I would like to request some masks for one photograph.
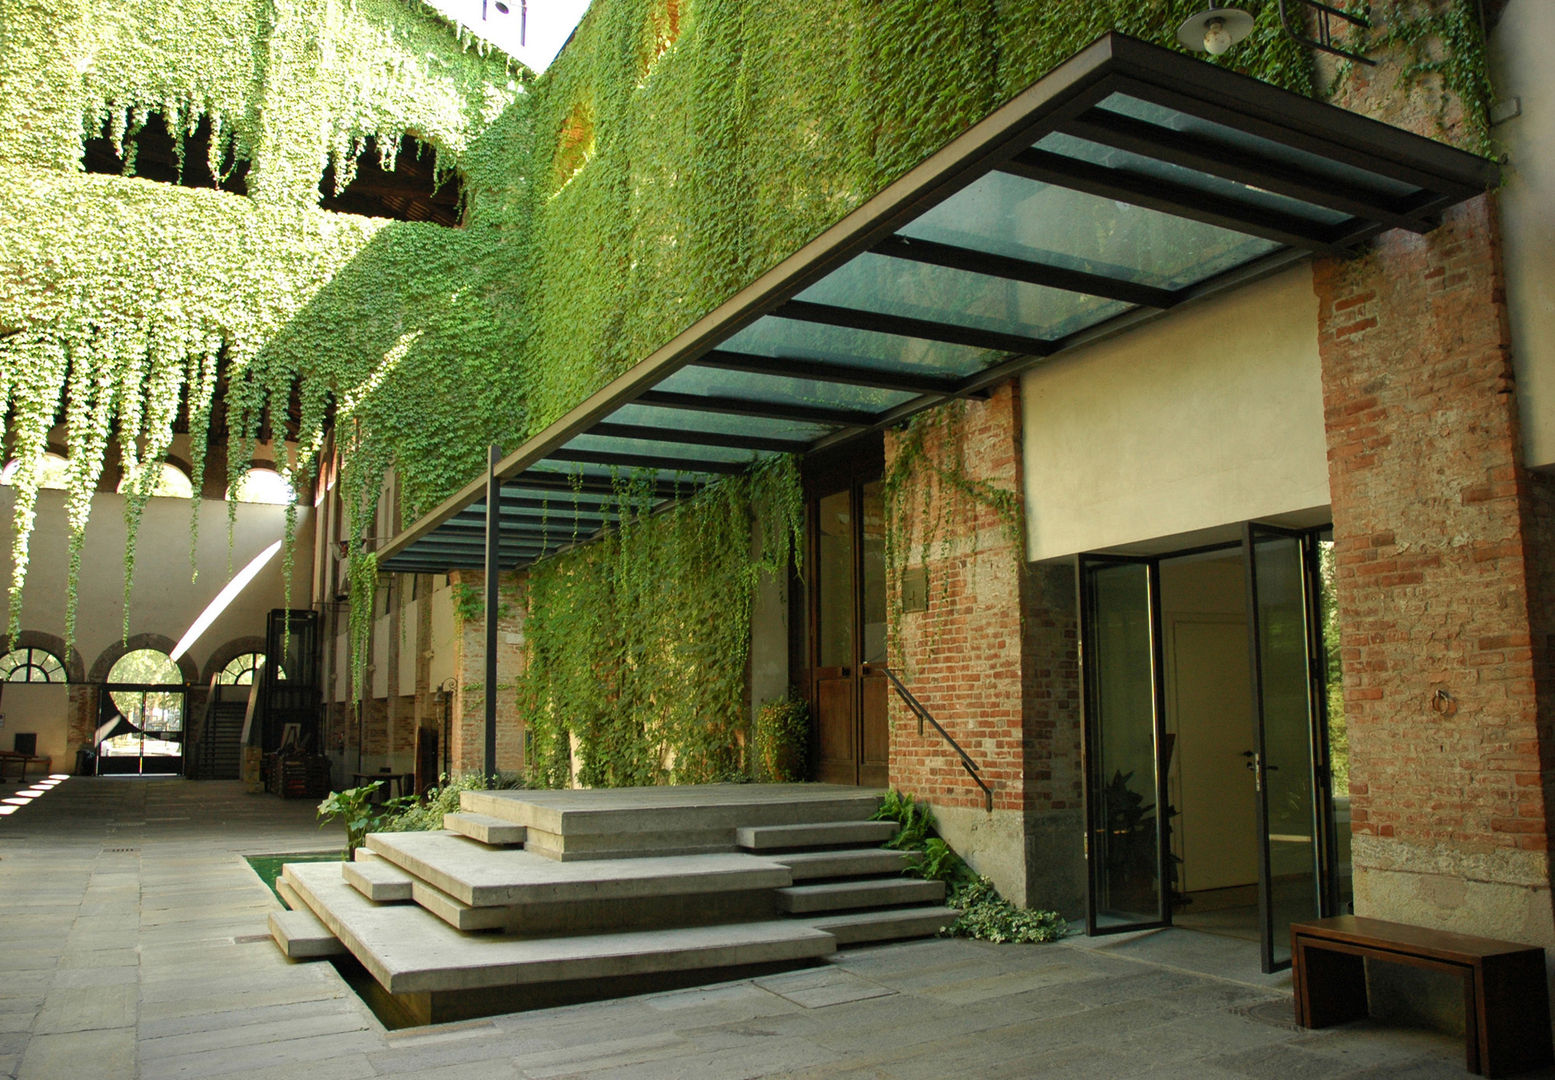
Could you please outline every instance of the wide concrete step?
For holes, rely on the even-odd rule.
[[[945,886],[944,882],[902,878],[887,878],[800,885],[778,889],[778,903],[783,910],[796,914],[919,904],[939,904],[944,898]]]
[[[445,814],[442,823],[445,830],[452,831],[491,846],[507,846],[520,845],[525,842],[526,827],[489,815],[466,811]]]
[[[960,914],[960,910],[942,906],[899,908],[805,916],[796,920],[814,928],[832,934],[840,946],[936,935],[941,929],[950,925]]]
[[[342,873],[345,881],[371,900],[378,902],[398,902],[412,899],[413,877],[382,859],[373,861],[342,863]]]
[[[290,910],[302,910],[306,908],[305,904],[285,877],[285,868],[283,865],[283,873],[275,880],[275,890],[282,900]]]
[[[304,907],[298,910],[269,912],[269,931],[284,955],[292,959],[314,959],[343,954],[348,950],[311,911]]]
[[[850,848],[844,849],[774,854],[767,856],[772,861],[788,866],[795,881],[831,878],[856,877],[901,873],[914,862],[913,853],[881,848]]]
[[[464,904],[480,907],[619,901],[778,888],[792,884],[788,867],[748,854],[735,852],[651,858],[559,862],[524,849],[489,848],[458,834],[440,832],[372,833],[365,839],[371,851]]]
[[[836,937],[791,919],[692,928],[525,939],[508,935],[470,935],[459,932],[415,905],[375,905],[349,886],[329,864],[296,864],[288,867],[297,888],[331,932],[348,948],[386,990],[396,994],[455,992],[551,982],[597,979],[775,963],[801,963],[835,951]]]
[[[877,790],[826,784],[713,784],[576,791],[471,791],[461,793],[461,811],[489,815],[526,827],[525,849],[563,861],[733,851],[737,827],[860,820],[874,814],[882,793]]]
[[[853,820],[849,821],[746,827],[738,828],[736,835],[738,846],[749,851],[767,852],[817,847],[882,843],[892,838],[898,829],[894,822]]]

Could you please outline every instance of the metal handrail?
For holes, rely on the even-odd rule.
[[[927,709],[906,687],[895,673],[887,665],[876,663],[866,663],[862,666],[865,674],[878,670],[887,677],[897,694],[917,718],[919,735],[923,735],[924,721],[932,726],[957,754],[965,771],[985,794],[986,808],[990,813],[993,809],[993,792],[981,776],[979,767],[956,741],[940,724]]]

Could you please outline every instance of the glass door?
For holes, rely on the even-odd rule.
[[[1249,522],[1243,535],[1247,570],[1249,644],[1255,719],[1254,746],[1248,764],[1255,780],[1259,846],[1261,948],[1263,971],[1270,972],[1290,964],[1290,923],[1318,915],[1324,908],[1323,852],[1328,847],[1322,825],[1328,816],[1317,764],[1323,760],[1321,669],[1315,661],[1319,640],[1316,613],[1314,549],[1309,534]]]
[[[1155,560],[1089,555],[1080,558],[1082,665],[1084,676],[1088,870],[1087,927],[1091,935],[1166,925],[1170,921],[1166,868],[1165,775],[1166,742],[1163,729],[1158,572]]]
[[[183,773],[185,693],[182,688],[107,684],[100,695],[99,725],[95,736],[98,774],[179,774]]]

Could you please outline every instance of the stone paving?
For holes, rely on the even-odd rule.
[[[237,783],[78,777],[0,819],[0,1076],[31,1080],[116,1080],[213,1077],[330,1080],[406,1075],[421,1080],[756,1078],[1187,1077],[1316,1078],[1464,1077],[1461,1042],[1440,1034],[1363,1024],[1305,1033],[1293,1027],[1288,977],[1257,974],[1255,948],[1245,942],[1176,930],[1124,938],[1072,939],[1055,946],[1003,946],[939,939],[846,951],[817,968],[722,985],[418,1029],[386,1031],[328,964],[287,962],[265,934],[265,915],[276,902],[249,869],[242,855],[327,849],[341,842],[339,830],[315,828],[312,804],[246,794]]]

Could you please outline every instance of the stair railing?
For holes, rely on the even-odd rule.
[[[934,729],[958,756],[964,770],[983,792],[985,796],[986,809],[991,813],[994,801],[992,790],[982,777],[978,765],[911,692],[888,666],[880,663],[866,663],[862,666],[865,676],[875,671],[884,674],[899,697],[918,720],[918,732],[921,737],[926,722]]]

